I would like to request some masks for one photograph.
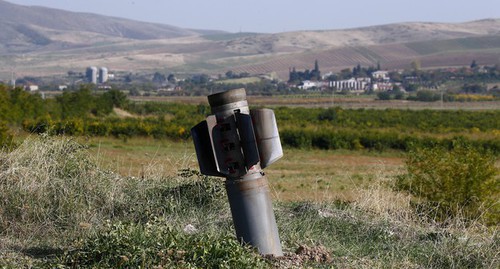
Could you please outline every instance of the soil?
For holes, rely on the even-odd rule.
[[[312,263],[330,264],[333,260],[328,250],[323,246],[317,246],[311,247],[304,245],[300,245],[294,253],[285,253],[284,256],[280,257],[269,256],[267,257],[271,262],[275,268],[301,268],[305,265]]]

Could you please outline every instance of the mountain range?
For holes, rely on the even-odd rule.
[[[246,72],[254,74],[272,73],[285,80],[290,68],[312,69],[316,58],[323,72],[336,71],[358,65],[367,66],[379,65],[384,69],[409,68],[412,62],[418,62],[423,68],[468,66],[474,59],[480,65],[500,64],[500,19],[489,19],[460,23],[410,22],[340,30],[287,32],[274,34],[250,33],[230,33],[214,30],[187,29],[169,25],[150,23],[86,13],[80,13],[35,6],[22,6],[0,0],[0,79],[8,79],[14,71],[17,76],[48,76],[74,71],[82,72],[88,66],[105,66],[112,71],[135,72],[161,71],[165,72],[223,74],[230,70],[237,73]]]

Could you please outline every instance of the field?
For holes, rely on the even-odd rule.
[[[205,97],[162,97],[154,100],[140,99],[133,105],[113,112],[98,125],[103,134],[85,133],[84,123],[98,124],[95,118],[74,120],[73,129],[54,123],[53,127],[75,132],[75,136],[50,134],[51,126],[44,126],[50,131],[37,135],[17,131],[15,139],[17,146],[0,154],[0,268],[336,268],[499,268],[498,225],[490,210],[480,211],[480,216],[464,217],[466,206],[456,214],[438,218],[439,207],[425,202],[398,186],[399,180],[408,176],[407,162],[412,154],[404,145],[384,146],[393,132],[415,138],[415,142],[434,145],[422,149],[434,154],[442,138],[461,136],[461,140],[451,140],[452,151],[461,147],[460,143],[476,142],[492,150],[497,150],[498,127],[496,103],[453,103],[454,107],[439,103],[386,103],[356,96],[334,99],[335,108],[321,109],[332,105],[330,96],[290,96],[284,97],[250,97],[249,102],[256,106],[274,107],[287,138],[283,158],[265,169],[270,185],[274,209],[285,256],[280,258],[262,257],[253,249],[240,245],[234,236],[234,229],[222,178],[200,176],[192,142],[184,134],[188,127],[207,113]],[[448,158],[452,170],[432,170],[436,177],[451,174],[456,185],[463,183],[455,170],[475,172],[479,181],[481,175],[498,186],[499,155],[482,155],[482,149],[469,148],[472,155],[464,161],[441,152],[439,158]],[[172,133],[154,133],[154,124],[164,124],[163,129]],[[122,126],[119,133],[114,129],[105,125]],[[498,200],[498,193],[493,186],[493,198]],[[307,138],[310,143],[292,144]],[[348,109],[371,107],[377,110]],[[480,174],[484,171],[493,171],[497,174]],[[413,125],[404,121],[412,116]],[[404,110],[386,110],[401,106]]]
[[[284,150],[284,157],[276,163],[265,170],[272,190],[273,199],[277,201],[300,201],[331,202],[337,200],[351,201],[356,190],[369,186],[377,176],[393,176],[403,172],[403,154],[396,152],[389,153],[366,152],[311,150],[302,150],[289,148]],[[199,169],[192,143],[188,142],[175,143],[167,140],[158,140],[142,138],[132,138],[125,141],[119,139],[105,138],[93,138],[81,142],[89,145],[91,153],[96,156],[101,166],[117,172],[123,176],[144,177],[154,171],[161,171],[166,174],[173,175],[182,169]]]
[[[496,101],[488,102],[417,102],[402,100],[381,101],[377,100],[370,96],[344,95],[286,95],[284,96],[248,96],[248,102],[253,106],[280,107],[280,106],[295,107],[323,108],[334,107],[338,107],[350,109],[385,109],[390,108],[419,110],[426,109],[449,110],[496,110],[500,109],[500,102]],[[201,104],[208,105],[207,98],[202,96],[172,96],[168,97],[131,97],[131,100],[139,102],[151,101],[156,102],[168,102],[194,104]]]

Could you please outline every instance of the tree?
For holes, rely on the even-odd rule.
[[[470,63],[470,68],[473,69],[477,68],[478,66],[476,62],[476,60],[473,60],[471,64]]]
[[[383,92],[378,92],[377,94],[377,98],[380,100],[391,100],[391,94],[389,92],[385,91]]]
[[[405,86],[405,90],[409,92],[414,92],[418,90],[419,89],[419,85],[417,84],[408,84]]]
[[[152,82],[153,81],[155,83],[161,84],[165,82],[166,80],[166,79],[165,75],[162,74],[158,72],[155,72],[153,76]]]
[[[411,62],[411,66],[412,70],[416,73],[417,72],[421,69],[421,64],[420,60],[416,59]]]
[[[361,76],[362,69],[360,64],[358,64],[355,68],[354,66],[352,73],[354,77],[358,77]]]
[[[339,79],[347,79],[352,77],[352,73],[351,69],[347,68],[346,69],[342,69],[339,75]]]
[[[107,99],[114,107],[123,108],[125,107],[128,101],[126,94],[125,94],[119,90],[113,89],[108,91],[103,94],[102,99]]]
[[[168,82],[172,83],[176,83],[177,81],[177,80],[174,74],[169,74],[167,78]]]
[[[91,91],[89,87],[82,86],[78,91],[74,92],[64,91],[62,95],[56,97],[56,102],[58,103],[61,110],[60,113],[60,118],[64,119],[73,118],[86,118],[90,113],[95,106],[95,100],[92,95]]]
[[[133,88],[129,90],[129,95],[132,96],[140,96],[141,94],[140,92],[137,88]]]
[[[466,93],[478,94],[487,92],[487,88],[485,85],[479,84],[466,84],[462,87],[462,91]]]
[[[132,74],[130,73],[126,75],[125,78],[125,82],[128,83],[132,82],[133,78],[132,80]]]
[[[416,99],[419,101],[430,102],[436,101],[440,99],[440,95],[437,93],[433,91],[429,90],[419,90],[421,91],[417,91]]]

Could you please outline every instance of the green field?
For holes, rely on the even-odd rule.
[[[196,98],[186,102],[122,102],[119,110],[105,102],[110,97],[121,97],[117,92],[99,96],[97,106],[93,95],[83,91],[46,101],[21,92],[4,96],[8,107],[0,107],[7,123],[0,125],[0,139],[8,146],[0,154],[0,268],[331,268],[499,268],[498,210],[500,115],[499,109],[464,110],[442,109],[352,109],[337,106],[328,108],[284,105],[291,99],[254,98],[256,106],[274,106],[284,149],[284,157],[266,169],[285,258],[260,257],[255,250],[239,244],[235,237],[223,179],[200,175],[189,131],[192,126],[205,118],[210,109]],[[430,178],[438,191],[416,193],[407,188],[411,179],[424,181]],[[14,143],[8,143],[10,135],[14,135]],[[419,169],[409,169],[409,161]],[[367,101],[352,97],[351,102]],[[436,202],[434,193],[443,194]]]

